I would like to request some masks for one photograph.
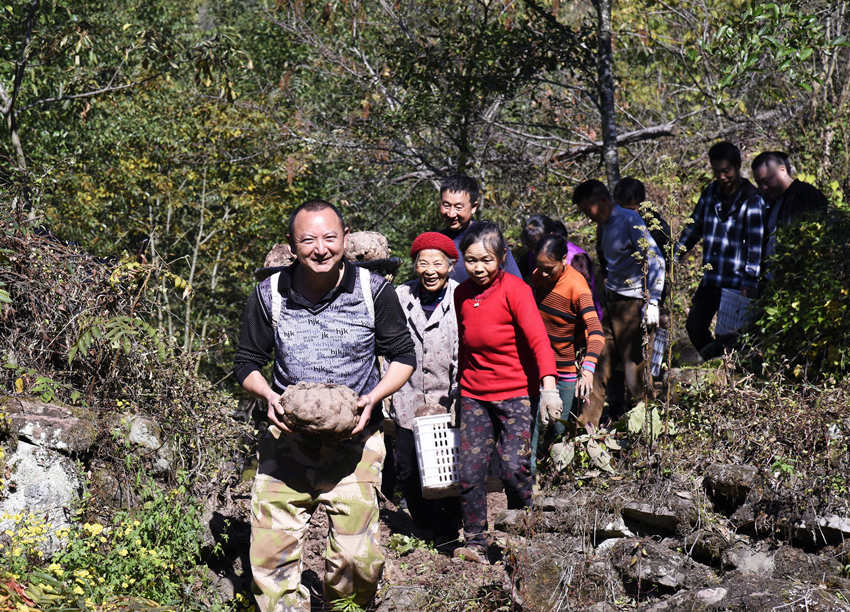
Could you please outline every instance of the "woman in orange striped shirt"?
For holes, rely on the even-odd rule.
[[[567,244],[565,238],[559,234],[546,234],[536,245],[536,268],[531,278],[535,293],[535,297],[556,357],[557,385],[563,404],[563,415],[541,415],[545,427],[547,422],[553,423],[552,432],[546,438],[551,441],[565,432],[566,426],[556,418],[566,420],[571,413],[574,418],[585,417],[578,408],[577,404],[588,399],[592,390],[594,373],[605,344],[605,337],[594,304],[590,288],[582,274],[567,263]],[[532,454],[536,449],[540,424],[539,418],[533,425],[532,442]],[[576,364],[577,349],[586,348],[580,368]],[[598,416],[592,420],[598,426]]]

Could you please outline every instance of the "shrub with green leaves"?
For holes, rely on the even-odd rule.
[[[766,368],[783,371],[799,378],[817,379],[847,372],[850,367],[850,270],[850,212],[842,209],[832,209],[826,218],[806,220],[778,231],[777,253],[766,263],[773,277],[758,304],[760,312],[747,338],[747,343],[756,357]]]
[[[162,605],[187,605],[191,600],[191,585],[199,580],[194,572],[200,555],[201,527],[199,507],[182,485],[167,492],[152,482],[144,488],[144,501],[139,508],[117,513],[105,525],[99,522],[76,524],[66,533],[67,549],[55,555],[46,569],[34,570],[27,576],[31,591],[54,605],[97,605],[117,596],[145,598]]]

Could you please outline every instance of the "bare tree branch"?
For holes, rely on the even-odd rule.
[[[25,106],[22,110],[27,110],[31,108],[45,104],[67,100],[88,98],[108,93],[112,93],[132,88],[154,79],[161,75],[154,74],[137,81],[116,86],[108,86],[95,90],[69,95],[62,95],[54,97],[40,99]]]
[[[617,137],[617,146],[622,146],[635,143],[641,141],[654,139],[676,135],[678,131],[674,122],[648,127],[621,134]],[[590,154],[602,151],[604,145],[600,140],[591,144],[578,147],[561,152],[553,157],[552,161],[559,162],[575,160]]]

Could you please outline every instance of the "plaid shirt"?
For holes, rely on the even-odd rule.
[[[729,204],[724,205],[716,191],[716,182],[711,182],[702,194],[689,223],[682,232],[677,245],[680,258],[703,238],[703,265],[711,267],[704,272],[703,284],[736,289],[757,287],[761,268],[763,238],[765,231],[765,206],[761,196],[753,185],[745,179],[741,187]]]

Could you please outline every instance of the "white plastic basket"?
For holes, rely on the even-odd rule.
[[[715,328],[715,336],[722,336],[736,333],[741,327],[748,323],[751,319],[750,307],[751,299],[746,297],[738,290],[723,288],[721,291],[721,296]]]
[[[413,428],[418,467],[422,484],[422,495],[426,500],[459,495],[459,481],[458,458],[460,442],[459,430],[450,426],[452,415],[447,413],[414,418]]]

